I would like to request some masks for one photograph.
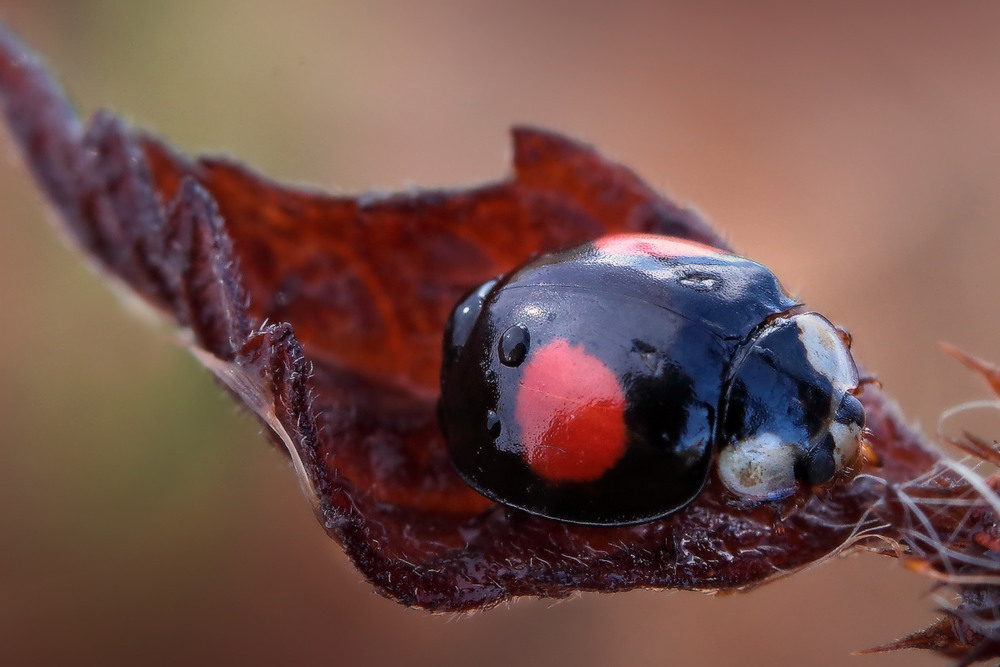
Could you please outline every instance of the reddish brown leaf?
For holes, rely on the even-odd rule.
[[[229,160],[183,158],[157,139],[135,133],[111,113],[101,113],[82,126],[46,72],[10,34],[0,28],[0,90],[9,126],[34,174],[82,249],[190,335],[195,355],[245,406],[257,415],[292,458],[324,527],[381,593],[404,604],[439,610],[476,610],[519,595],[561,597],[578,590],[614,591],[640,587],[716,590],[745,589],[826,557],[859,531],[892,539],[904,553],[920,553],[921,543],[911,536],[913,498],[967,498],[969,483],[946,473],[920,479],[939,458],[904,421],[878,386],[867,384],[864,391],[871,445],[883,464],[878,476],[863,476],[788,506],[742,509],[729,503],[715,479],[688,507],[664,519],[630,527],[600,528],[569,525],[522,514],[487,502],[461,482],[449,464],[434,414],[442,329],[449,311],[462,292],[538,253],[563,248],[612,231],[650,231],[724,247],[723,240],[698,217],[655,193],[626,168],[610,163],[589,148],[545,131],[523,128],[514,131],[514,176],[475,189],[374,197],[339,197],[278,185]],[[934,513],[930,520],[955,529],[953,548],[986,550],[972,535],[995,536],[996,518],[986,506]],[[995,638],[964,628],[921,645],[943,651],[963,650],[972,636],[979,656],[996,655]],[[961,589],[972,614],[992,600],[993,590],[978,584]],[[923,554],[933,571],[967,576],[939,554]]]

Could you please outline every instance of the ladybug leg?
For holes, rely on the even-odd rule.
[[[973,540],[983,548],[995,552],[1000,553],[1000,540],[989,533],[985,531],[973,534]]]
[[[859,393],[865,386],[870,385],[880,389],[882,388],[882,384],[876,376],[872,375],[866,375],[859,378],[858,386],[853,393]]]
[[[837,333],[846,346],[850,349],[852,345],[853,340],[853,336],[847,329],[840,326],[836,326],[835,329]]]
[[[877,388],[881,389],[882,385],[879,379],[873,375],[866,375],[859,378],[858,385],[851,393],[856,395],[861,392],[866,385],[872,385]],[[835,331],[840,338],[849,350],[852,347],[853,337],[849,330],[841,326],[835,326]]]
[[[861,467],[868,467],[881,468],[883,464],[882,459],[877,452],[871,442],[872,432],[866,428],[864,430],[859,449],[859,456],[858,460]]]

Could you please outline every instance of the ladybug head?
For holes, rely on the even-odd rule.
[[[803,485],[813,486],[827,483],[852,469],[859,457],[865,424],[865,410],[855,395],[859,383],[857,369],[849,349],[849,338],[819,314],[808,312],[768,321],[738,350],[733,361],[721,404],[722,423],[716,469],[723,484],[741,499],[751,502],[780,499],[791,495]]]

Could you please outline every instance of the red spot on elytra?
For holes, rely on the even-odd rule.
[[[522,457],[535,473],[553,482],[573,481],[578,482],[595,480],[618,462],[625,450],[626,432],[624,417],[625,397],[617,377],[602,361],[586,352],[581,345],[573,346],[565,339],[557,339],[533,351],[525,365],[516,400],[515,415],[521,435]]]
[[[609,254],[620,254],[631,255],[638,254],[664,258],[705,256],[727,254],[718,249],[701,243],[672,237],[667,237],[650,234],[617,234],[603,237],[594,242],[594,248]]]

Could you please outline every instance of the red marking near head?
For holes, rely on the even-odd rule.
[[[602,237],[593,242],[594,247],[600,251],[611,254],[633,254],[648,255],[663,258],[707,256],[728,254],[723,251],[701,243],[672,237],[661,236],[653,234],[620,234]]]
[[[583,346],[573,346],[565,339],[556,339],[540,348],[532,351],[525,366],[516,399],[515,416],[521,434],[524,459],[535,473],[553,482],[595,480],[616,464],[625,451],[626,433],[624,416],[625,396],[617,377],[602,361],[584,351]]]

